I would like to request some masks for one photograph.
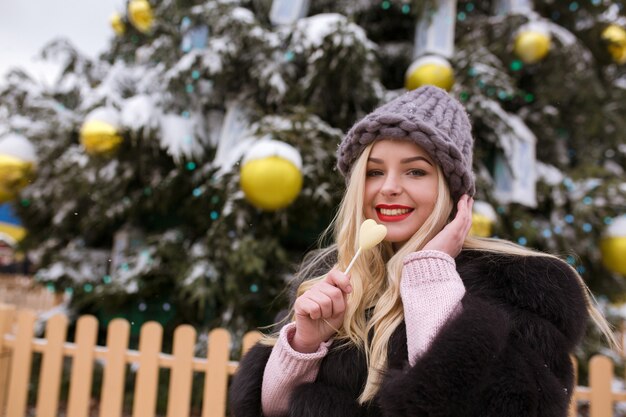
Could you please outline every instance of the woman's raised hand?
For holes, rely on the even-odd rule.
[[[294,307],[295,313],[296,331],[291,342],[293,349],[299,352],[308,353],[317,351],[320,345],[332,337],[342,325],[346,306],[346,297],[352,290],[348,276],[336,269],[332,269],[323,280],[316,284],[296,299]]]
[[[464,241],[468,234],[472,224],[472,208],[474,200],[467,195],[463,195],[459,200],[457,207],[457,212],[455,218],[448,224],[432,239],[424,246],[423,250],[437,250],[448,254],[454,258],[461,252]]]

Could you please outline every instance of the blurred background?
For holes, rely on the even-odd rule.
[[[107,48],[111,35],[109,20],[111,13],[116,10],[123,11],[126,4],[125,0],[94,0],[88,1],[70,0],[66,1],[54,0],[45,1],[39,0],[27,2],[8,1],[0,3],[0,76],[4,79],[9,69],[18,67],[29,72],[33,77],[53,82],[57,74],[57,67],[53,62],[37,59],[43,47],[52,40],[61,37],[69,39],[77,49],[91,58],[95,58]]]
[[[0,6],[0,241],[0,301],[15,302],[40,291],[39,309],[97,316],[103,328],[115,316],[129,319],[133,337],[144,322],[155,319],[169,331],[183,322],[202,330],[222,326],[237,335],[273,323],[275,315],[288,304],[285,288],[305,252],[325,242],[316,241],[332,218],[345,184],[334,167],[336,146],[353,123],[381,103],[426,83],[446,88],[466,106],[474,126],[477,188],[473,235],[498,237],[559,255],[578,271],[618,330],[626,313],[626,85],[626,2],[601,0],[519,1],[303,0],[116,0],[3,2]],[[578,356],[607,351],[592,332]]]

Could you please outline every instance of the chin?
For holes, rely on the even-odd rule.
[[[402,236],[398,236],[396,237],[387,238],[384,240],[390,243],[391,243],[394,248],[403,246],[410,238],[410,236],[408,237]]]

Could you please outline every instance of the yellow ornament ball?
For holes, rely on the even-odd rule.
[[[88,154],[93,155],[101,155],[105,156],[114,153],[119,147],[123,141],[123,137],[119,133],[117,111],[111,108],[98,108],[90,113],[81,127],[80,132],[80,141]]]
[[[10,192],[19,190],[27,185],[32,178],[34,171],[34,164],[16,157],[8,155],[0,154],[0,188],[4,189]]]
[[[125,33],[126,29],[122,16],[118,13],[114,13],[110,18],[110,22],[111,26],[116,34],[119,36],[121,36]]]
[[[600,243],[600,247],[603,263],[606,268],[611,271],[617,273],[626,277],[626,216],[621,216],[613,221],[613,222],[606,232]]]
[[[286,207],[293,202],[298,195],[302,187],[303,179],[301,171],[301,157],[296,149],[285,143],[272,140],[259,140],[248,152],[243,160],[240,172],[240,185],[247,200],[256,207],[266,211],[274,211]]]
[[[601,36],[608,44],[607,48],[613,59],[616,63],[621,64],[626,63],[626,30],[619,26],[612,24],[604,29]]]
[[[492,206],[488,203],[483,201],[475,201],[473,206],[472,221],[472,225],[469,233],[471,236],[482,237],[488,237],[492,236],[492,229],[493,225],[497,219],[496,213]]]
[[[24,137],[15,133],[10,133],[0,138],[0,202],[6,202],[14,199],[19,191],[28,185],[33,179],[35,175],[36,162],[35,147]]]
[[[490,237],[492,234],[492,227],[493,223],[490,219],[483,215],[474,213],[472,215],[472,223],[470,231],[470,235],[480,237]]]
[[[454,73],[451,65],[446,59],[436,56],[424,56],[413,62],[406,72],[405,77],[405,88],[408,90],[413,90],[425,85],[433,85],[449,91],[454,84]]]
[[[514,49],[515,54],[526,64],[533,64],[538,62],[544,58],[549,53],[551,45],[551,38],[548,32],[536,30],[520,30],[520,31],[515,40]]]
[[[14,200],[16,196],[15,193],[12,192],[8,190],[3,187],[0,187],[0,204],[1,204]]]
[[[154,18],[152,8],[150,4],[147,0],[130,0],[128,7],[128,16],[130,21],[136,29],[143,33],[148,33],[152,28],[154,22]]]

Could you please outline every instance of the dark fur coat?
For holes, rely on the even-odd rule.
[[[389,369],[376,398],[367,406],[361,406],[356,401],[362,390],[366,377],[366,364],[363,354],[356,349],[331,349],[322,361],[316,381],[298,386],[290,399],[289,416],[300,417],[399,416],[430,417],[565,417],[574,385],[573,370],[569,355],[582,337],[588,316],[584,293],[573,271],[561,261],[545,257],[522,257],[465,250],[456,258],[457,268],[467,290],[462,302],[462,313],[444,326],[428,350],[413,367],[409,366],[404,323],[398,327],[390,341],[388,363]],[[256,345],[242,360],[230,388],[230,410],[234,417],[261,416],[261,387],[264,368],[272,348]]]

